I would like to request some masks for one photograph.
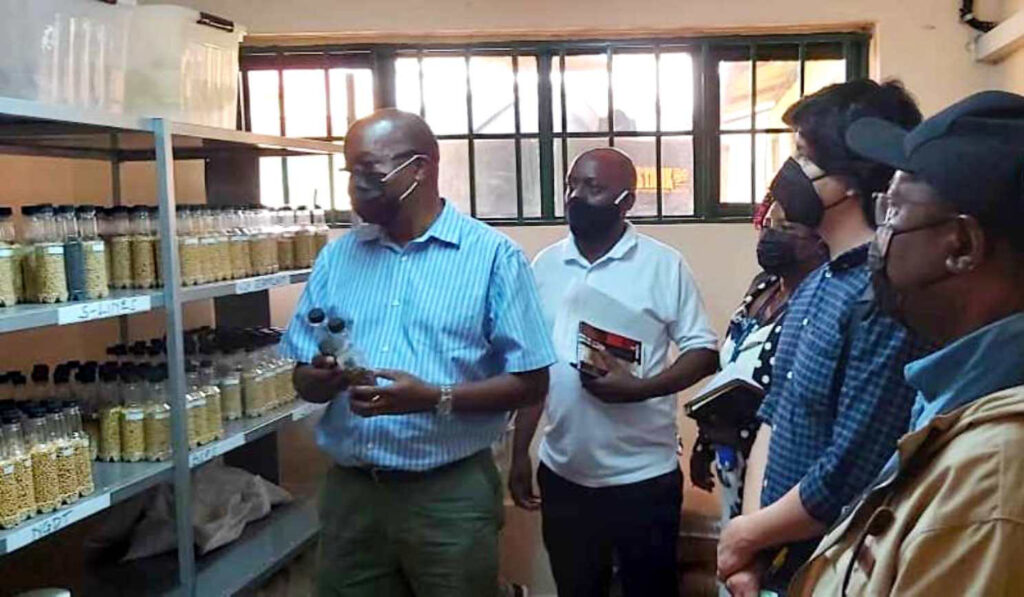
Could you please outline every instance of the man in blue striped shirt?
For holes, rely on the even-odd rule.
[[[505,429],[509,411],[542,401],[548,387],[548,368],[555,360],[529,265],[518,247],[491,228],[458,212],[438,191],[438,142],[420,117],[386,109],[355,123],[346,135],[345,156],[353,205],[365,224],[327,247],[318,259],[285,338],[283,352],[300,362],[294,374],[295,387],[306,401],[330,403],[317,431],[318,446],[334,459],[322,492],[322,532],[318,595],[479,597],[496,593],[498,568],[497,534],[502,520],[502,486],[489,449]],[[351,340],[379,381],[374,385],[346,386],[346,375],[333,359],[318,355],[318,337],[305,318],[313,307],[345,321]]]

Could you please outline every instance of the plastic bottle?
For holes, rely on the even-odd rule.
[[[96,206],[84,205],[76,208],[76,215],[83,254],[83,265],[85,280],[85,298],[90,300],[109,297],[109,284],[105,244],[100,237]]]
[[[245,226],[244,210],[240,208],[228,209],[229,247],[232,275],[234,279],[249,277],[253,275],[253,268],[249,234]]]
[[[89,459],[94,460],[98,459],[98,450],[101,437],[99,407],[97,391],[97,367],[95,362],[87,364],[77,372],[75,378],[78,385],[78,391],[76,397],[80,402],[82,413],[82,427],[89,440]]]
[[[190,286],[198,284],[202,276],[202,260],[200,241],[195,231],[195,224],[191,206],[183,205],[177,207],[176,215],[179,255],[182,284]]]
[[[34,400],[44,400],[50,397],[51,390],[50,381],[50,370],[49,365],[38,363],[33,366],[30,376],[32,384],[28,391],[29,392],[27,398]]]
[[[7,529],[12,528],[23,520],[18,495],[18,487],[15,464],[11,458],[7,440],[0,427],[0,527]]]
[[[53,207],[49,205],[40,205],[26,221],[26,234],[33,239],[33,256],[31,261],[33,297],[35,302],[44,303],[66,302],[68,298],[68,289],[65,268],[65,254],[63,240],[54,215]]]
[[[111,233],[108,249],[111,255],[111,265],[110,284],[113,289],[127,289],[133,287],[132,242],[131,234],[132,230],[128,208],[123,206],[117,206],[110,209],[111,223]]]
[[[135,206],[130,211],[132,287],[142,289],[149,289],[157,286],[156,252],[155,245],[156,240],[154,223],[151,218],[151,208],[144,206]]]
[[[121,408],[120,391],[118,381],[119,368],[116,362],[110,361],[100,367],[99,375],[100,379],[97,396],[100,433],[100,440],[98,450],[98,459],[105,462],[116,462],[122,460],[121,445]]]
[[[275,214],[275,218],[279,231],[277,242],[278,262],[281,271],[292,270],[297,268],[295,256],[295,238],[296,230],[294,212],[290,207],[283,207],[278,209]]]
[[[78,469],[75,446],[70,435],[70,428],[59,402],[51,400],[44,403],[47,411],[46,417],[51,440],[56,446],[57,458],[58,485],[61,502],[65,504],[71,504],[79,499],[79,486]]]
[[[69,440],[73,448],[76,471],[78,495],[87,496],[92,494],[95,488],[92,473],[92,460],[90,452],[90,439],[83,429],[81,412],[79,402],[72,400],[62,403],[64,420],[68,433]]]
[[[314,228],[312,224],[311,213],[304,205],[296,209],[295,216],[297,231],[295,241],[295,262],[298,268],[310,268],[315,258],[316,250],[316,246],[314,236]]]
[[[85,300],[86,294],[85,256],[83,243],[80,234],[74,206],[67,205],[55,207],[55,222],[57,233],[57,241],[63,244],[66,279],[69,300],[74,301]]]
[[[313,220],[314,242],[314,261],[329,242],[329,228],[326,221],[326,214],[324,209],[317,207],[312,212]]]
[[[188,391],[186,395],[186,404],[188,415],[188,436],[190,448],[209,442],[211,438],[208,429],[208,421],[206,400],[200,385],[197,365],[193,360],[186,364],[186,374]]]
[[[8,374],[8,378],[11,384],[11,398],[17,402],[22,403],[29,400],[28,379],[20,372],[15,371]]]
[[[101,207],[96,207],[96,213],[97,225],[99,236],[104,244],[104,250],[106,277],[109,288],[112,274],[112,267],[111,258],[112,254],[111,247],[111,240],[114,228],[111,212],[113,208]]]
[[[150,368],[148,375],[149,387],[145,418],[145,445],[146,459],[150,461],[161,461],[168,460],[171,455],[171,437],[170,408],[167,402],[166,389],[166,369],[160,366]]]
[[[145,434],[144,429],[145,407],[145,390],[140,378],[140,371],[135,365],[121,365],[120,374],[122,385],[123,404],[120,424],[121,438],[121,459],[126,462],[137,462],[145,459]]]
[[[240,360],[242,368],[241,374],[244,414],[248,417],[255,417],[264,415],[266,402],[265,387],[262,381],[262,370],[259,364],[258,353],[258,348],[254,342],[249,342],[245,346],[243,355]]]
[[[29,410],[27,424],[27,432],[33,477],[34,494],[37,511],[41,513],[49,513],[59,506],[61,500],[57,464],[57,447],[51,440],[46,414],[43,409],[34,407]]]
[[[20,300],[18,287],[21,283],[19,249],[17,245],[14,225],[12,220],[13,210],[8,207],[0,207],[0,307],[8,307],[17,304]]]
[[[237,420],[243,416],[243,408],[241,378],[241,372],[237,362],[241,352],[232,345],[222,349],[220,358],[216,361],[217,383],[221,393],[223,417],[228,421]]]
[[[3,432],[9,460],[13,463],[15,468],[14,473],[18,491],[19,519],[23,521],[35,515],[37,510],[32,462],[25,440],[20,416],[17,412],[7,411],[2,415]]]
[[[223,438],[224,434],[222,398],[221,392],[215,381],[215,372],[213,360],[202,360],[199,366],[199,386],[206,403],[207,436],[210,441]]]

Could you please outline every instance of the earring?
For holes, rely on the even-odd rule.
[[[955,258],[951,256],[947,258],[946,265],[948,270],[958,273],[973,271],[975,267],[975,265],[972,258],[968,256],[961,256]]]

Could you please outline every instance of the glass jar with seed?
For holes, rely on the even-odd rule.
[[[188,414],[189,440],[190,448],[207,443],[212,439],[208,427],[207,404],[199,382],[198,368],[195,362],[189,362],[186,367],[186,371],[188,392],[186,396],[186,405]]]
[[[74,400],[63,401],[61,406],[69,443],[73,449],[78,494],[84,497],[92,494],[95,488],[92,473],[92,459],[90,455],[89,438],[83,429],[81,412],[79,402]]]
[[[10,457],[6,437],[0,428],[0,527],[7,529],[12,528],[23,520],[18,495],[18,489],[15,464]]]
[[[78,386],[78,392],[77,397],[81,405],[82,428],[88,439],[90,461],[97,459],[101,433],[98,406],[97,383],[97,365],[91,362],[90,366],[82,367],[77,371],[75,376]]]
[[[123,206],[117,206],[110,209],[110,217],[111,235],[108,241],[107,250],[110,254],[111,267],[110,280],[111,287],[117,289],[127,289],[133,287],[131,228],[128,208]]]
[[[132,284],[133,288],[147,289],[155,287],[157,278],[155,244],[156,239],[154,222],[152,221],[150,208],[142,205],[131,208],[130,215],[131,239],[130,237],[131,254]]]
[[[326,212],[318,207],[312,211],[313,220],[314,238],[314,261],[329,242],[329,228],[326,221]]]
[[[164,461],[169,459],[171,455],[171,439],[170,408],[166,400],[166,379],[167,375],[165,367],[153,367],[149,374],[149,397],[146,408],[145,423],[146,459],[150,461]]]
[[[31,270],[33,294],[33,301],[41,303],[67,302],[68,298],[68,290],[65,269],[65,253],[60,231],[54,218],[54,210],[50,204],[34,206],[25,223],[26,238],[31,240],[33,255],[31,261]]]
[[[60,505],[60,493],[57,463],[57,447],[51,439],[45,411],[39,408],[34,408],[29,411],[28,427],[29,449],[33,479],[33,484],[36,506],[39,513],[49,513]]]
[[[145,406],[145,390],[140,378],[139,368],[132,366],[122,366],[120,372],[124,405],[121,414],[121,459],[126,462],[137,462],[145,459],[145,439],[144,428]]]
[[[15,305],[19,300],[19,292],[16,285],[20,283],[20,276],[16,277],[16,272],[20,267],[16,246],[17,242],[14,225],[12,220],[13,212],[12,208],[0,206],[0,307],[7,307]]]
[[[4,413],[2,418],[4,439],[6,444],[8,457],[14,467],[14,472],[17,491],[17,498],[19,513],[18,517],[22,521],[34,516],[37,511],[32,464],[22,427],[19,414],[14,411]]]
[[[281,207],[274,215],[278,229],[277,245],[278,251],[278,263],[281,271],[292,270],[297,268],[295,256],[295,238],[296,230],[294,214],[293,210],[289,207]]]
[[[114,226],[111,212],[112,208],[102,207],[97,207],[96,211],[97,225],[100,238],[104,244],[104,249],[106,276],[109,285],[111,280],[112,272],[110,241],[113,235]]]
[[[60,499],[63,504],[71,504],[79,499],[79,483],[75,449],[71,439],[68,423],[64,415],[60,403],[53,401],[44,402],[47,412],[47,422],[52,440],[56,444],[57,454],[57,468]]]
[[[121,411],[119,380],[119,367],[117,362],[111,361],[102,365],[99,370],[99,376],[100,382],[97,389],[97,410],[99,419],[100,439],[98,449],[98,460],[105,462],[116,462],[121,460],[121,435],[120,431]]]
[[[55,210],[55,223],[58,235],[58,242],[63,244],[65,267],[66,282],[69,300],[78,301],[86,299],[85,252],[76,217],[76,207],[68,205],[58,206]]]
[[[243,413],[241,379],[237,363],[239,352],[234,346],[223,347],[221,355],[216,363],[217,383],[221,393],[223,418],[229,421],[240,419]]]
[[[295,241],[295,260],[297,267],[303,268],[307,268],[311,267],[315,258],[315,249],[314,230],[312,223],[311,215],[308,209],[303,206],[296,209],[296,219],[297,231]]]
[[[206,402],[207,428],[208,436],[212,439],[221,439],[224,435],[222,394],[215,381],[216,376],[213,360],[205,360],[200,363],[199,374],[199,381],[200,389],[204,396]]]
[[[97,215],[97,210],[95,206],[83,205],[76,209],[79,233],[82,242],[85,283],[85,298],[91,300],[109,297],[109,284],[105,244],[100,237]]]

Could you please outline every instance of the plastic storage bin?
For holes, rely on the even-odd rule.
[[[55,103],[120,112],[123,107],[128,36],[134,0],[113,3],[99,0],[0,0],[0,96]]]
[[[229,21],[188,8],[171,5],[137,6],[131,22],[130,49],[126,79],[126,109],[132,113],[147,117],[163,117],[176,121],[234,129],[236,125],[236,104],[238,93],[238,61],[239,45],[245,34],[245,30]]]

